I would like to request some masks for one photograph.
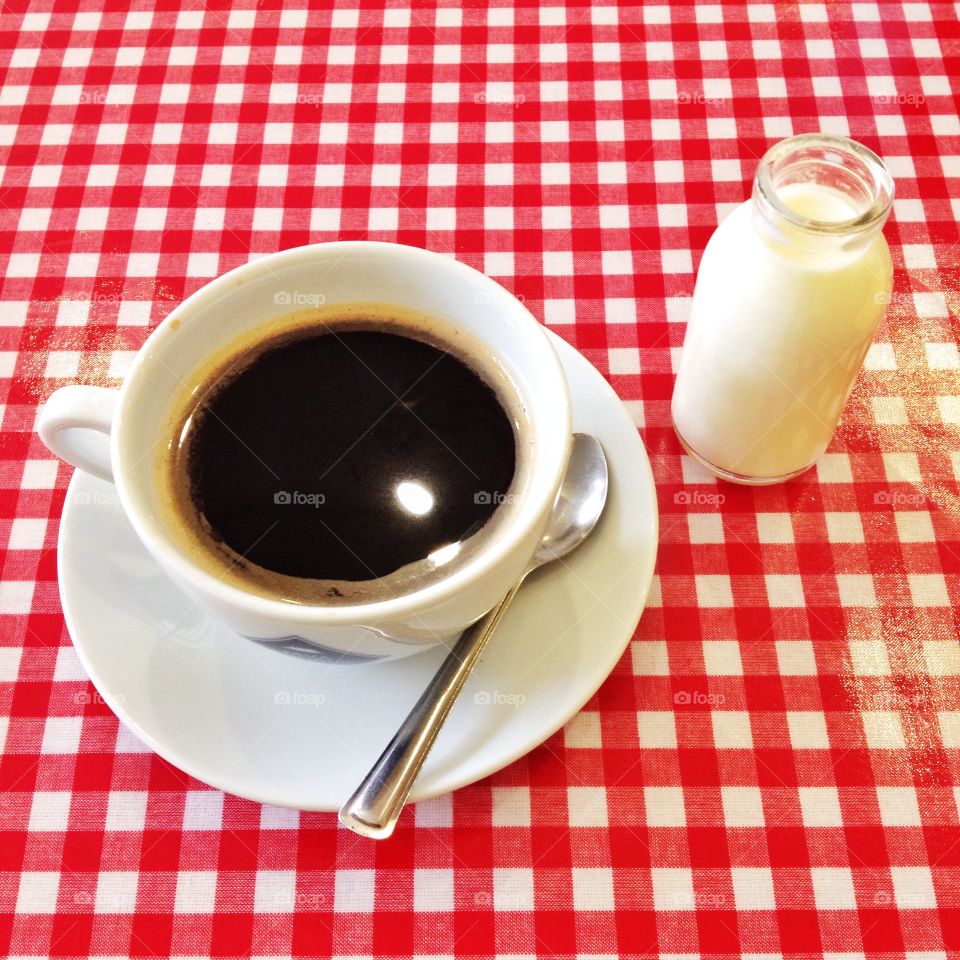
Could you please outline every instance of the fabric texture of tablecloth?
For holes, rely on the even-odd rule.
[[[368,3],[307,10],[291,5],[97,4],[6,4],[0,16],[0,411],[0,954],[27,956],[726,955],[932,958],[960,955],[960,666],[956,606],[960,593],[958,277],[960,31],[956,5],[943,3],[405,6]],[[628,653],[581,714],[534,752],[486,780],[408,811],[392,841],[377,845],[338,827],[335,816],[271,809],[210,789],[160,760],[124,730],[87,681],[64,625],[56,582],[56,536],[70,470],[47,452],[33,432],[38,403],[67,382],[115,385],[151,328],[205,281],[261,253],[337,237],[398,241],[452,254],[495,277],[600,369],[626,403],[650,452],[659,493],[662,541],[651,599]],[[715,483],[683,455],[669,423],[669,400],[698,260],[719,218],[747,197],[758,157],[779,138],[817,130],[854,136],[881,154],[897,182],[897,201],[887,229],[895,266],[895,293],[833,443],[814,471],[785,485],[753,490]]]

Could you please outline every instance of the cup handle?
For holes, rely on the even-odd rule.
[[[104,480],[113,481],[109,442],[119,391],[101,387],[82,385],[71,385],[59,389],[52,394],[38,414],[37,431],[42,441],[52,453],[76,467]]]

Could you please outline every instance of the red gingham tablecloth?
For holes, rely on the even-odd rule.
[[[313,10],[244,1],[228,8],[46,2],[0,13],[0,277],[0,395],[2,414],[0,517],[0,954],[35,956],[722,955],[936,958],[960,955],[960,659],[955,608],[960,595],[958,276],[960,32],[955,5],[944,3],[584,5],[344,6]],[[335,815],[276,810],[214,791],[159,760],[121,727],[84,677],[63,622],[56,583],[56,538],[69,472],[33,435],[37,405],[65,382],[115,385],[148,331],[193,289],[255,255],[334,237],[395,240],[453,254],[498,279],[607,375],[633,415],[652,458],[663,521],[656,581],[630,650],[586,709],[545,745],[491,778],[408,811],[392,841],[375,845],[337,826]],[[896,292],[834,442],[815,470],[789,484],[755,490],[714,483],[682,453],[668,421],[672,379],[699,259],[718,218],[746,197],[758,157],[777,139],[814,130],[852,135],[878,151],[896,178],[898,197],[889,226]]]

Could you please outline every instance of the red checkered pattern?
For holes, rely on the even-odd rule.
[[[0,399],[3,403],[0,472],[0,954],[27,956],[623,955],[640,954],[945,958],[960,955],[960,659],[955,608],[960,597],[958,314],[960,183],[960,28],[951,3],[565,5],[348,6],[310,11],[242,0],[227,11],[148,4],[41,2],[0,13]],[[377,845],[338,828],[334,817],[264,807],[208,789],[152,755],[121,727],[87,682],[64,627],[56,586],[56,534],[69,472],[32,435],[37,403],[68,381],[115,385],[150,328],[204,281],[261,253],[334,237],[394,240],[452,253],[498,279],[603,371],[631,409],[652,457],[662,512],[662,542],[652,598],[628,654],[584,711],[543,746],[490,779],[408,811],[392,841]],[[758,491],[715,483],[682,454],[668,422],[672,377],[701,250],[720,217],[745,197],[759,155],[780,137],[816,130],[853,135],[884,156],[899,194],[888,230],[896,270],[894,298],[830,451],[806,477]]]

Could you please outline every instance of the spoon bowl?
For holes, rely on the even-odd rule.
[[[608,468],[603,450],[597,438],[587,434],[575,434],[569,463],[544,533],[528,568],[527,573],[540,566],[558,559],[572,551],[591,534],[603,511],[608,493]]]

